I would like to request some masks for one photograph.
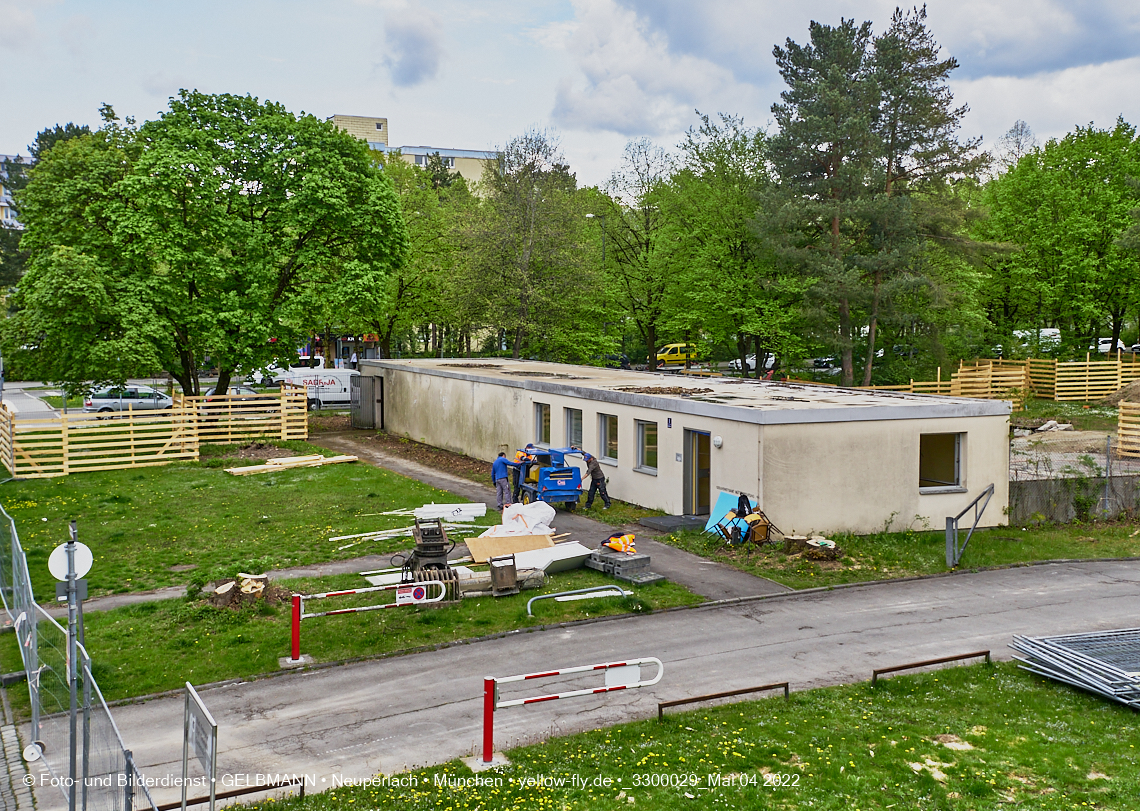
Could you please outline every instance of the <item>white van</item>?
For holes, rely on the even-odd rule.
[[[293,367],[288,370],[274,370],[272,382],[275,386],[284,382],[299,386],[306,386],[309,409],[318,409],[328,407],[349,408],[351,401],[351,377],[360,375],[358,371],[347,369],[334,369]]]

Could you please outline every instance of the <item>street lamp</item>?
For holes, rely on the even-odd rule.
[[[587,213],[585,218],[592,219],[597,218],[601,220],[602,232],[602,242],[603,256],[602,254],[603,271],[605,267],[606,243],[606,232],[605,225],[606,215],[596,215],[592,213]]]

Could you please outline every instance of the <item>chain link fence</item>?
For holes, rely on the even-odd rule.
[[[1121,515],[1130,516],[1140,512],[1140,459],[1119,456],[1115,433],[1104,431],[1049,431],[1013,437],[1010,449],[1010,522],[1016,524],[1114,518]]]
[[[47,792],[61,791],[62,807],[69,807],[72,721],[68,669],[68,631],[35,603],[25,557],[12,519],[0,506],[0,591],[8,625],[15,629],[22,656],[31,705],[31,731],[42,753],[37,762],[45,774],[41,780]],[[79,811],[128,811],[157,808],[133,763],[91,670],[91,661],[84,648],[77,644],[77,708],[75,716],[76,761],[75,808]],[[51,797],[40,795],[38,806],[58,807]]]

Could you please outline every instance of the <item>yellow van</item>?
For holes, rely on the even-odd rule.
[[[658,366],[683,364],[687,361],[697,361],[697,348],[694,344],[688,343],[673,343],[656,350]]]

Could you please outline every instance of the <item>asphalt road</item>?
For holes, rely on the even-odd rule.
[[[657,701],[788,680],[794,690],[867,680],[873,668],[989,647],[997,658],[1009,658],[1008,644],[1014,634],[1046,635],[1135,626],[1135,602],[1140,593],[1140,561],[1092,561],[1009,569],[778,596],[758,600],[532,632],[420,654],[307,671],[204,689],[201,694],[219,724],[219,775],[314,774],[319,789],[331,787],[336,775],[359,778],[474,754],[482,731],[482,676],[501,676],[643,656],[658,656],[665,664],[664,678],[653,688],[504,709],[496,713],[496,748],[654,715]],[[180,775],[183,698],[179,696],[114,708],[115,719],[145,776]],[[601,684],[600,676],[582,680],[554,679],[504,686],[503,699]],[[58,794],[37,796],[40,810],[56,807]],[[176,790],[156,791],[158,802],[177,798]]]

